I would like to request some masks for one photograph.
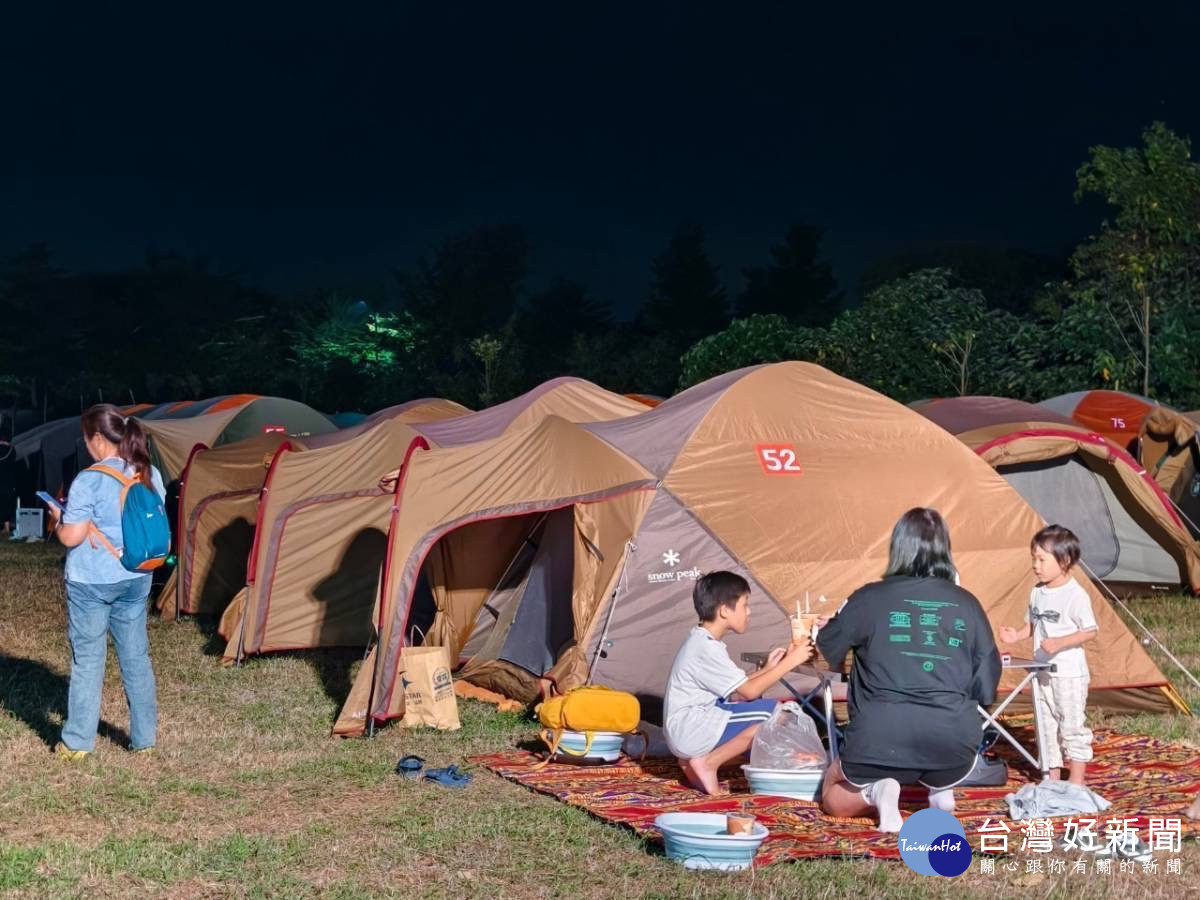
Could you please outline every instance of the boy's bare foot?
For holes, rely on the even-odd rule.
[[[699,783],[699,789],[708,794],[715,796],[723,794],[717,776],[717,769],[709,763],[706,757],[692,759],[690,762],[694,773]]]
[[[704,791],[704,786],[699,779],[693,767],[693,760],[690,759],[678,758],[678,762],[682,770],[689,785],[697,790]]]

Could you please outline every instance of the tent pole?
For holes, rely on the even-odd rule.
[[[605,623],[598,641],[596,651],[588,668],[588,684],[592,684],[592,674],[597,662],[601,657],[610,627],[618,597],[623,588],[628,591],[627,579],[629,560],[629,553],[637,549],[636,544],[631,540],[627,540],[625,556],[622,562],[621,573],[610,597],[609,605],[605,619]]]
[[[1096,583],[1100,585],[1111,600],[1120,606],[1125,612],[1154,642],[1167,657],[1175,664],[1196,687],[1200,690],[1200,681],[1158,638],[1132,611],[1127,604],[1120,600],[1088,566],[1081,559],[1080,563]]]
[[[1168,499],[1171,505],[1185,522],[1196,532],[1200,532],[1200,526],[1197,526],[1178,504],[1168,496]]]

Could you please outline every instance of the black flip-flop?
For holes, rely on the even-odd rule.
[[[413,755],[407,755],[399,760],[395,767],[395,773],[408,778],[417,778],[424,767],[425,761],[421,757]]]

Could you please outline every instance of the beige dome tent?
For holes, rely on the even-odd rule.
[[[211,449],[198,444],[193,450],[184,469],[179,493],[176,539],[178,566],[159,598],[159,607],[167,618],[173,618],[176,614],[219,615],[244,585],[259,496],[270,463],[279,447],[286,444],[291,452],[343,443],[384,421],[411,422],[433,421],[462,415],[470,410],[456,403],[438,398],[424,398],[382,410],[355,426],[323,434],[300,437],[277,432],[259,435]]]
[[[1084,562],[1092,575],[1117,592],[1138,593],[1153,589],[1200,589],[1200,548],[1166,493],[1134,458],[1106,438],[1043,407],[1005,398],[972,396],[929,401],[912,407],[957,437],[995,467],[1046,521],[1070,527],[1081,539]],[[1150,408],[1145,424],[1168,412],[1161,407]]]
[[[211,448],[233,443],[266,433],[280,432],[299,437],[323,434],[336,430],[331,421],[325,416],[302,403],[288,399],[245,394],[221,398],[215,402],[201,401],[202,413],[193,417],[157,420],[139,419],[149,438],[152,458],[167,482],[179,479],[195,447]]]
[[[392,503],[391,492],[380,488],[380,477],[399,466],[414,439],[441,448],[494,438],[504,433],[523,430],[551,414],[573,421],[599,421],[634,415],[647,407],[578,378],[557,378],[515,399],[476,413],[427,423],[390,421],[366,428],[351,440],[297,454],[282,447],[275,456],[263,489],[247,584],[223,616],[219,630],[228,642],[224,657],[233,662],[247,655],[279,650],[329,646],[366,646],[371,636],[370,610],[374,602]]]
[[[635,692],[649,711],[661,694],[675,650],[696,618],[690,596],[695,577],[721,567],[739,572],[753,584],[750,631],[728,639],[731,653],[780,645],[788,636],[787,616],[806,595],[842,598],[884,571],[892,525],[904,510],[920,505],[938,508],[948,521],[963,584],[978,596],[995,625],[1020,622],[1032,584],[1028,545],[1043,522],[1008,483],[960,441],[910,409],[812,364],[792,362],[742,369],[707,381],[634,418],[577,427],[557,418],[489,442],[448,449],[413,449],[398,483],[375,622],[379,634],[334,728],[346,736],[403,714],[399,656],[418,619],[432,619],[427,641],[449,647],[460,659],[468,646],[486,658],[466,660],[460,676],[526,698],[543,678],[563,690],[588,680]],[[1183,702],[1107,602],[1089,584],[1102,636],[1088,647],[1094,703],[1126,709],[1166,709]],[[924,650],[933,665],[945,648]],[[423,577],[431,589],[424,600],[417,586]]]

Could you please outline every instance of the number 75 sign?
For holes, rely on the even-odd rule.
[[[765,474],[772,475],[802,475],[803,471],[798,462],[796,452],[792,444],[758,444],[756,449],[760,463]]]

